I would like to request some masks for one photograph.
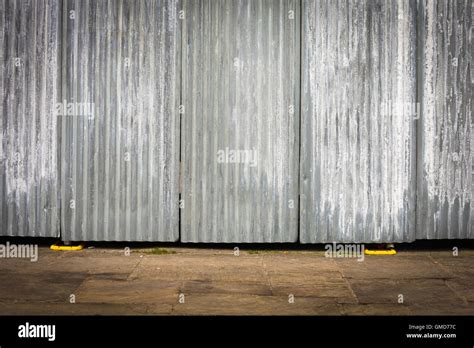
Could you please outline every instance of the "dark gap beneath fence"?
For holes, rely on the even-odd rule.
[[[325,246],[333,243],[304,244],[290,243],[183,243],[179,241],[175,242],[114,242],[103,241],[99,242],[85,242],[85,250],[89,248],[95,248],[115,250],[119,250],[128,247],[132,250],[154,248],[202,249],[215,250],[228,250],[229,255],[233,255],[234,248],[238,247],[240,251],[274,251],[278,252],[291,251],[324,251]],[[454,239],[450,240],[445,239],[441,240],[419,240],[409,243],[395,243],[395,249],[398,251],[445,251],[450,254],[452,253],[452,248],[457,247],[459,251],[459,257],[462,257],[463,250],[474,250],[474,240],[464,239]],[[58,241],[54,238],[38,237],[18,237],[0,236],[0,244],[4,244],[8,242],[11,244],[36,244],[41,247],[48,247]],[[368,248],[380,245],[380,243],[359,243]],[[360,244],[358,243],[348,243],[351,244]],[[346,244],[344,243],[335,243],[338,244]]]

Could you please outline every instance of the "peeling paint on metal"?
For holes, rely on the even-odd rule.
[[[300,20],[299,2],[291,0],[235,1],[184,0],[185,21],[183,31],[183,82],[182,95],[185,112],[182,116],[183,206],[181,214],[181,240],[187,242],[297,242],[298,193],[299,69]],[[256,166],[250,161],[239,161],[231,156],[239,155],[248,150],[256,159]],[[221,153],[226,154],[220,161]]]
[[[411,1],[318,1],[303,1],[303,39],[301,169],[300,240],[305,243],[338,242],[398,242],[414,240],[415,146],[416,90],[415,78],[416,12]]]
[[[368,1],[299,0],[0,0],[0,236],[59,236],[66,240],[175,241],[180,237],[185,242],[297,242],[311,243],[334,242],[407,242],[419,239],[474,238],[473,169],[474,140],[472,109],[474,72],[473,63],[473,0]]]
[[[473,129],[472,106],[473,96],[473,31],[474,3],[469,0],[447,0],[428,1],[422,0],[420,4],[419,17],[421,28],[419,35],[422,61],[420,79],[423,116],[420,123],[419,146],[417,239],[435,239],[474,238],[473,169],[473,158],[474,154],[472,141]]]
[[[178,16],[179,2],[174,0],[122,0],[116,1],[68,0],[63,22],[65,35],[64,46],[64,89],[63,98],[68,103],[84,103],[93,105],[92,114],[78,114],[62,118],[62,222],[62,239],[67,240],[148,241],[176,241],[179,236],[178,224],[179,142],[179,65],[178,50],[180,39]]]
[[[1,201],[0,214],[0,235],[17,236],[59,236],[58,211],[59,202],[57,191],[58,174],[57,165],[57,123],[54,113],[54,107],[60,91],[59,78],[59,51],[61,4],[57,1],[1,0],[0,5],[0,76],[1,112],[0,165],[0,197]]]

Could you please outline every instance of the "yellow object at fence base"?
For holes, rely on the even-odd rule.
[[[84,248],[84,244],[81,244],[76,246],[58,245],[56,243],[50,246],[51,251],[52,250],[61,251],[78,251],[83,249]]]
[[[365,249],[364,252],[367,255],[394,255],[397,253],[395,249],[383,250],[371,250]]]

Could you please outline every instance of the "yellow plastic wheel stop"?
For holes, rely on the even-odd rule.
[[[59,251],[78,251],[83,249],[84,248],[84,244],[82,243],[78,245],[74,246],[66,245],[58,245],[58,243],[56,243],[50,246],[51,251],[52,250]]]
[[[396,250],[395,249],[381,250],[372,250],[364,249],[365,256],[366,255],[393,255],[397,254]]]

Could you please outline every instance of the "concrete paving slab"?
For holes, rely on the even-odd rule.
[[[225,294],[192,294],[185,297],[185,304],[174,305],[172,314],[179,315],[185,315],[189,314],[198,315],[297,315],[341,315],[340,306],[332,301],[325,299],[304,298],[294,297],[294,303],[289,303],[287,296],[265,296]]]
[[[474,315],[474,306],[471,304],[467,305],[463,304],[459,304],[439,303],[435,305],[428,305],[420,303],[420,304],[416,303],[408,307],[411,315],[423,315],[432,316],[436,315],[457,316],[459,315],[464,316],[470,316]]]
[[[433,261],[437,266],[455,276],[468,276],[474,280],[474,256],[465,255],[465,252],[459,256],[453,256],[452,253],[442,253],[430,254]]]
[[[29,259],[23,258],[0,258],[0,272],[6,270],[6,271],[23,272],[46,271],[58,271],[58,258],[60,258],[60,255],[43,247],[38,249],[38,260],[33,262]]]
[[[130,274],[142,260],[139,256],[125,256],[121,254],[116,255],[102,255],[85,257],[83,256],[70,255],[65,257],[63,255],[58,262],[60,270],[70,270],[80,272],[87,272],[90,274],[110,273],[119,274]]]
[[[142,280],[129,280],[123,281],[117,280],[87,279],[82,284],[75,292],[77,303],[88,303],[143,304],[172,304],[177,301],[180,290],[181,282]]]
[[[39,248],[39,257],[37,262],[32,262],[27,259],[0,259],[0,271],[5,270],[14,271],[20,273],[49,272],[74,272],[89,273],[93,274],[97,273],[130,274],[141,260],[140,255],[135,255],[125,256],[122,251],[105,252],[99,252],[95,253],[93,250],[81,251],[51,251],[45,248]]]
[[[272,289],[272,292],[276,295],[284,295],[293,294],[297,296],[308,297],[323,297],[336,298],[338,303],[355,303],[357,300],[351,290],[347,281],[343,279],[340,272],[328,272],[320,274],[316,273],[303,274],[297,273],[269,273],[268,275]]]
[[[74,292],[86,278],[87,274],[83,272],[59,272],[21,273],[5,270],[0,273],[0,301],[8,300],[13,301],[24,301],[26,300],[40,302],[63,302],[67,300],[70,294]]]
[[[300,274],[309,275],[314,274],[321,275],[327,273],[339,272],[339,268],[333,259],[327,258],[323,256],[303,255],[263,255],[263,265],[265,266],[265,270],[270,273],[279,273]]]
[[[136,315],[159,314],[171,314],[172,305],[153,306],[153,312],[148,305],[133,305],[111,304],[96,303],[92,304],[88,303],[77,303],[73,304],[69,303],[42,303],[38,302],[16,303],[0,303],[0,314],[3,315],[64,315]]]
[[[399,295],[403,295],[403,304],[408,305],[418,304],[435,305],[442,303],[452,305],[462,305],[463,301],[447,286],[444,280],[440,279],[421,279],[416,281],[408,280],[392,280],[386,279],[382,280],[376,279],[372,280],[362,279],[349,279],[350,285],[361,304],[399,304]]]
[[[447,285],[462,298],[467,302],[471,302],[474,306],[474,277],[460,277],[452,279],[446,281]]]
[[[440,267],[433,262],[428,255],[423,255],[419,256],[415,255],[408,256],[398,255],[388,255],[384,256],[366,255],[364,262],[359,262],[354,259],[335,259],[336,263],[339,267],[344,277],[355,279],[445,279],[453,277],[448,271]]]
[[[137,279],[141,278],[148,279],[188,280],[224,281],[261,282],[265,277],[265,273],[261,262],[261,258],[257,257],[248,258],[229,256],[226,255],[219,257],[213,255],[209,256],[204,255],[191,257],[186,255],[181,256],[171,255],[161,255],[159,256],[151,256],[145,257],[131,274],[129,279]]]
[[[181,289],[184,294],[206,293],[211,294],[246,294],[266,296],[270,296],[273,294],[269,284],[252,282],[232,281],[215,281],[195,280],[190,281],[185,281]]]
[[[272,314],[279,315],[378,315],[391,314],[395,315],[418,314],[474,315],[474,251],[462,250],[459,257],[453,257],[450,251],[404,251],[395,256],[366,256],[363,262],[352,259],[327,259],[322,252],[301,251],[279,252],[270,251],[258,252],[241,251],[240,256],[233,256],[233,249],[174,248],[175,254],[153,255],[149,250],[137,251],[132,248],[130,256],[126,256],[123,249],[89,249],[79,252],[57,252],[41,247],[38,263],[23,259],[0,259],[0,314],[162,314],[191,315],[195,314],[250,315]],[[76,304],[67,303],[71,294],[76,294]],[[185,304],[178,303],[179,294],[185,294]],[[398,294],[404,294],[404,304],[398,304]],[[291,293],[296,301],[290,305],[287,299]]]
[[[401,304],[391,304],[387,303],[383,304],[342,304],[341,308],[343,315],[357,316],[374,315],[387,315],[391,316],[404,315],[408,315],[413,314],[410,310],[409,306]]]

